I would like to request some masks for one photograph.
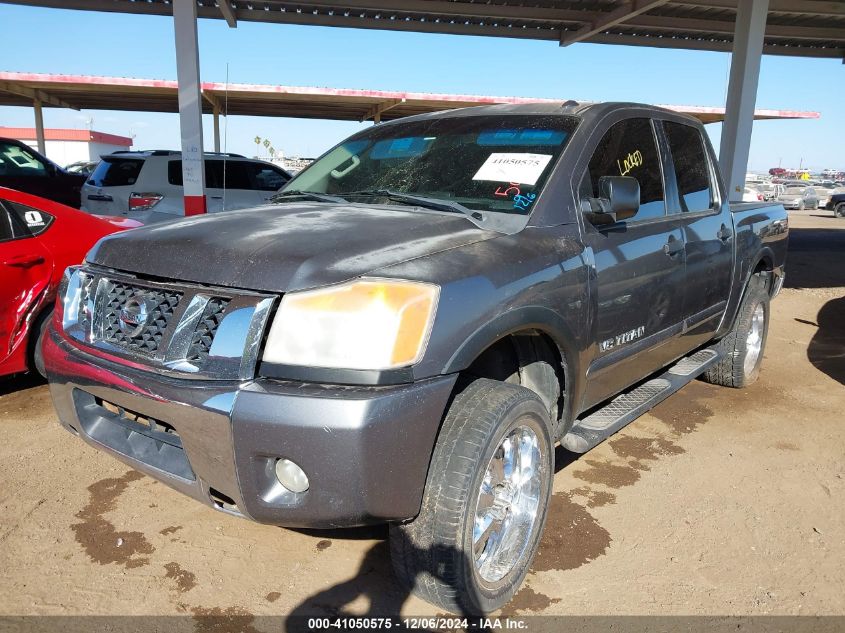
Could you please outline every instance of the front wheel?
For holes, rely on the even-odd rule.
[[[799,211],[804,211],[805,209],[805,203],[802,201],[801,200],[798,204],[797,209]]]
[[[845,218],[845,201],[837,204],[834,208],[834,216],[836,217]]]
[[[485,614],[500,608],[510,600],[523,581],[539,545],[552,488],[553,463],[553,444],[548,409],[534,392],[521,386],[485,379],[476,379],[455,397],[447,414],[433,453],[420,514],[413,521],[390,527],[391,555],[395,572],[401,581],[423,599],[448,610],[465,615]]]
[[[716,344],[722,357],[719,362],[707,369],[703,375],[704,380],[713,384],[739,388],[745,387],[756,381],[759,376],[768,330],[770,311],[770,299],[764,278],[756,274],[750,280],[733,327],[729,333]]]

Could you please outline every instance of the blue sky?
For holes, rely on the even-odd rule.
[[[199,20],[202,80],[225,81],[227,69],[231,83],[258,83],[433,92],[450,92],[586,100],[622,100],[652,103],[724,106],[730,55],[723,53],[584,44],[561,48],[554,43],[506,39],[248,23],[230,30],[222,20]],[[177,76],[171,18],[22,7],[0,4],[0,22],[3,26],[2,70],[173,79]],[[820,120],[764,121],[755,123],[749,169],[763,171],[781,162],[785,166],[845,169],[845,67],[840,60],[763,56],[757,107],[820,111]],[[233,152],[255,154],[254,136],[268,138],[288,155],[315,156],[363,125],[349,122],[234,116],[227,121],[227,149]],[[87,127],[90,117],[96,130],[135,136],[135,148],[179,148],[179,128],[176,114],[93,111],[77,112],[45,108],[46,127]],[[33,115],[30,108],[0,107],[0,125],[33,126]],[[205,117],[205,142],[209,150],[212,142],[210,117]],[[707,126],[714,144],[718,145],[719,126]]]

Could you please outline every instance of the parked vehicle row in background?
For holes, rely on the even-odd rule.
[[[44,373],[39,354],[40,342],[53,309],[57,289],[67,267],[82,262],[86,253],[101,237],[139,224],[120,218],[97,218],[53,201],[5,188],[0,187],[0,376],[35,369]]]
[[[99,160],[88,161],[78,161],[65,166],[66,171],[71,173],[80,174],[89,177],[99,163]]]
[[[70,172],[60,167],[24,143],[14,139],[0,138],[0,186],[28,193],[61,203],[75,209],[80,208],[80,191],[86,179],[84,175]]]
[[[147,151],[123,151],[104,156],[84,185],[82,191],[82,209],[95,214],[123,215],[148,224],[184,216],[181,152],[165,150]],[[205,187],[208,213],[258,206],[264,203],[290,180],[290,175],[279,167],[263,161],[248,158],[235,154],[205,153]]]

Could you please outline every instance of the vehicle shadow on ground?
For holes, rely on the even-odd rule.
[[[369,618],[390,617],[394,619],[393,630],[407,630],[402,626],[396,627],[395,619],[399,617],[402,607],[411,595],[411,590],[398,580],[393,572],[388,541],[384,539],[371,547],[365,555],[355,576],[308,597],[290,611],[286,620],[286,633],[302,633],[315,630],[309,620],[316,618],[327,618],[331,621],[337,618]],[[478,617],[467,608],[456,614],[440,613],[439,617],[472,619],[480,625]],[[421,550],[407,540],[404,545],[412,557],[431,550]],[[434,552],[436,556],[445,558],[455,552],[454,548],[443,547],[441,551]],[[489,628],[482,626],[471,626],[473,631],[489,632]],[[429,631],[425,628],[413,628],[414,631]]]
[[[16,392],[35,387],[47,384],[45,379],[35,372],[20,374],[0,378],[0,397]]]
[[[810,323],[801,319],[795,320],[818,328],[809,344],[807,355],[812,365],[845,386],[845,297],[828,301],[817,314],[817,323]]]
[[[786,272],[785,286],[789,288],[829,288],[845,286],[845,220],[831,217],[830,228],[790,228]]]
[[[341,618],[346,616],[365,617],[398,617],[403,606],[411,595],[410,588],[405,587],[394,575],[390,554],[387,525],[380,525],[353,529],[323,530],[299,529],[296,531],[327,540],[366,540],[375,539],[379,541],[367,551],[354,577],[330,587],[306,598],[289,613],[286,626],[287,633],[297,633],[308,630],[308,618]],[[557,445],[555,455],[555,474],[581,457]],[[474,616],[468,608],[464,612],[452,615],[441,611],[441,617],[465,617],[470,618]],[[422,552],[413,544],[406,542],[405,547],[417,555]],[[472,631],[489,631],[483,626],[473,626]],[[448,548],[437,555],[444,556],[453,548]]]

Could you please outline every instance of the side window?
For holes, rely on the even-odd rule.
[[[247,163],[246,166],[252,178],[252,188],[262,191],[277,191],[288,181],[288,177],[280,170],[272,166],[258,163]]]
[[[32,153],[26,149],[15,144],[7,143],[0,143],[0,175],[11,176],[34,176],[45,177],[48,175],[48,171],[44,163]]]
[[[9,215],[5,209],[0,205],[0,243],[11,240],[13,237],[12,229]]]
[[[714,206],[715,201],[714,190],[712,186],[710,167],[703,141],[699,130],[692,126],[666,121],[664,125],[673,160],[682,212],[691,212],[709,210]]]
[[[229,189],[250,190],[254,189],[247,168],[249,164],[242,161],[225,161],[225,181],[223,177],[223,161],[220,161],[221,167],[221,183],[225,183],[225,188]]]
[[[4,201],[3,204],[9,212],[7,218],[5,211],[0,210],[0,224],[5,220],[11,220],[11,238],[18,239],[36,236],[45,232],[53,222],[54,217],[46,212],[21,204],[9,201]],[[3,232],[2,227],[0,227],[0,236]]]
[[[168,184],[176,186],[183,186],[182,161],[180,160],[170,160],[168,163]]]
[[[665,216],[665,208],[663,182],[659,155],[651,123],[648,118],[636,118],[618,122],[609,129],[597,147],[589,163],[588,170],[589,181],[581,186],[584,191],[589,187],[592,197],[598,197],[598,179],[603,176],[629,176],[637,179],[640,186],[641,203],[639,211],[630,222]]]

